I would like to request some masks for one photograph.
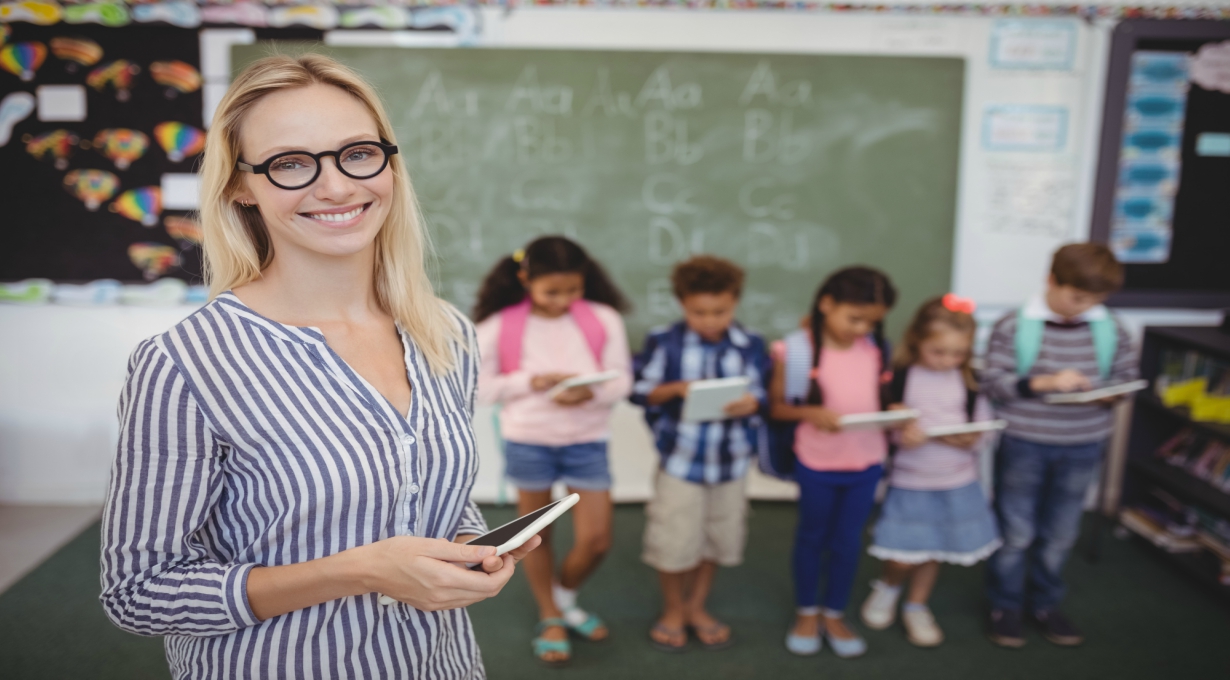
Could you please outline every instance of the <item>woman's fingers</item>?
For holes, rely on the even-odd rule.
[[[541,536],[535,535],[530,538],[525,544],[507,553],[512,556],[515,561],[520,561],[530,552],[539,546],[542,541]]]
[[[418,552],[420,555],[447,562],[479,563],[489,556],[495,555],[497,549],[492,546],[480,546],[454,543],[443,539],[420,539],[424,544]]]

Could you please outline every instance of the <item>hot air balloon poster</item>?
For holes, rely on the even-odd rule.
[[[119,179],[115,174],[101,170],[93,169],[72,170],[65,176],[63,183],[68,191],[84,203],[86,208],[91,211],[96,211],[102,203],[114,196],[120,185]]]
[[[153,227],[157,225],[159,216],[161,212],[161,188],[156,186],[149,186],[128,190],[121,194],[110,206],[110,210],[124,217],[138,222],[147,227]]]
[[[42,42],[21,42],[9,44],[0,49],[0,67],[27,82],[31,81],[46,58],[47,48]]]
[[[157,124],[154,129],[154,138],[172,162],[178,162],[198,154],[203,150],[205,141],[205,133],[195,127],[178,122],[170,121]]]
[[[37,160],[51,160],[57,169],[62,170],[68,168],[68,161],[80,140],[74,133],[63,129],[59,129],[37,135],[23,135],[22,140],[26,145],[26,151]]]
[[[173,246],[152,242],[140,242],[131,244],[128,248],[128,253],[130,260],[137,268],[141,269],[146,280],[153,280],[164,274],[172,268],[180,264],[179,252]]]
[[[89,67],[99,62],[103,55],[103,50],[98,43],[90,39],[82,37],[55,37],[50,40],[50,47],[53,55],[59,59],[65,62],[65,70],[71,73],[76,73],[80,67]]]
[[[200,245],[202,238],[202,232],[200,224],[192,218],[179,216],[168,216],[163,219],[163,223],[169,235],[179,241],[186,247],[192,245]]]
[[[114,162],[118,169],[124,170],[130,167],[131,163],[141,158],[149,147],[149,137],[142,132],[125,128],[99,130],[94,139],[92,145],[94,149]]]
[[[150,73],[155,82],[166,87],[165,94],[168,99],[173,99],[180,93],[189,93],[200,89],[202,82],[200,74],[195,67],[182,61],[155,61],[150,66]]]
[[[117,100],[124,102],[128,100],[136,76],[140,71],[140,67],[126,60],[120,59],[101,65],[94,69],[87,75],[86,84],[97,91],[102,92],[109,86],[115,90]]]

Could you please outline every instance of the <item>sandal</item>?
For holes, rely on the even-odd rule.
[[[588,642],[600,642],[609,639],[609,628],[606,636],[599,638],[595,638],[594,634],[597,629],[606,627],[604,622],[594,614],[579,609],[581,608],[574,608],[566,611],[563,618],[566,628],[570,631],[575,633]],[[575,625],[569,621],[569,615],[573,612],[579,612],[585,615],[585,620],[580,623]]]
[[[571,660],[571,650],[570,641],[566,638],[562,640],[552,640],[543,638],[542,634],[547,628],[558,627],[567,630],[567,623],[561,618],[548,618],[540,621],[535,628],[535,637],[532,641],[532,647],[534,655],[540,662],[549,667],[558,668],[568,665]],[[567,658],[555,660],[548,660],[544,658],[546,654],[552,652],[566,654]]]
[[[652,627],[649,638],[651,646],[660,651],[667,653],[679,653],[685,651],[688,645],[688,636],[685,628],[671,628],[659,622]],[[673,645],[659,641],[652,636],[655,631],[671,638],[680,637],[683,639],[683,643],[679,645]]]
[[[720,622],[716,622],[706,627],[688,626],[704,649],[708,651],[718,651],[726,649],[730,647],[734,644],[733,635],[729,626]],[[710,643],[705,642],[705,638],[712,639],[723,631],[727,633],[726,638],[720,642]]]

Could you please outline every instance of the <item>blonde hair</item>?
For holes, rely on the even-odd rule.
[[[976,322],[971,314],[961,311],[952,310],[945,306],[943,297],[935,297],[924,302],[917,311],[906,330],[902,342],[895,356],[894,365],[899,368],[906,368],[918,362],[920,355],[920,346],[932,335],[936,325],[942,324],[969,337],[972,343],[977,329]],[[973,353],[972,348],[959,367],[967,388],[977,391],[978,385],[971,363]]]
[[[212,298],[223,292],[255,280],[272,261],[275,253],[259,209],[241,206],[233,199],[242,189],[244,179],[235,164],[241,157],[240,132],[245,116],[254,104],[270,93],[319,84],[340,88],[365,106],[374,120],[382,140],[396,145],[393,129],[375,90],[354,71],[328,57],[316,54],[296,56],[271,56],[252,63],[238,75],[219,104],[205,146],[202,174],[200,213],[203,231],[204,273]],[[374,278],[378,304],[402,326],[423,352],[434,373],[451,371],[455,361],[448,342],[462,337],[444,302],[436,297],[425,265],[431,249],[415,193],[400,155],[392,155],[388,166],[393,174],[393,193],[389,213],[375,240],[376,249]]]

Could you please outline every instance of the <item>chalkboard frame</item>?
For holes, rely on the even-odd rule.
[[[1176,39],[1197,40],[1230,39],[1230,22],[1207,20],[1142,20],[1123,20],[1114,30],[1109,54],[1100,143],[1090,233],[1091,241],[1109,243],[1118,175],[1125,109],[1132,56],[1140,41],[1154,39]],[[1230,291],[1149,289],[1126,287],[1113,295],[1108,302],[1111,306],[1132,307],[1230,308]]]

